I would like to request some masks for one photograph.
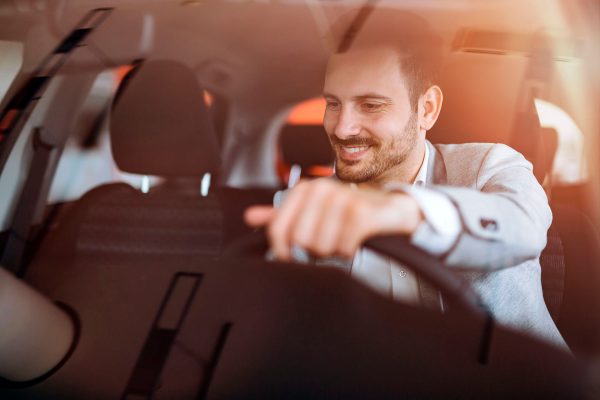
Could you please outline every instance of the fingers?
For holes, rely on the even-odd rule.
[[[367,236],[370,223],[368,210],[361,203],[357,204],[354,204],[346,210],[345,221],[348,226],[356,227],[353,229],[343,229],[340,233],[338,253],[342,256],[348,258],[353,256]]]
[[[291,233],[289,238],[291,242],[314,252],[317,241],[317,236],[321,225],[322,217],[328,213],[328,197],[334,187],[327,182],[323,180],[321,181],[314,181],[306,190],[304,194],[305,201],[303,201],[302,206],[298,211],[295,225],[291,227]]]
[[[309,189],[307,182],[302,182],[297,185],[290,192],[278,213],[276,218],[269,224],[268,232],[269,240],[271,244],[271,248],[276,258],[286,261],[290,261],[290,252],[292,231],[303,205],[306,201],[305,199],[306,193]]]
[[[291,191],[269,230],[272,249],[278,259],[289,260],[291,245],[298,245],[316,255],[322,257],[339,254],[340,239],[344,230],[353,228],[346,225],[345,216],[351,203],[352,191],[342,184],[323,179],[309,182],[302,182]],[[344,255],[350,258],[353,254],[348,253]]]
[[[352,258],[363,242],[370,237],[380,234],[411,234],[423,218],[418,206],[410,196],[363,189],[354,190],[340,183],[324,179],[311,181],[303,181],[290,191],[280,209],[276,210],[271,207],[259,206],[250,207],[245,214],[245,221],[253,227],[268,225],[267,231],[272,250],[276,258],[285,261],[290,261],[292,245],[299,245],[313,254],[320,257],[335,255]]]
[[[320,220],[314,236],[315,243],[312,250],[316,256],[325,257],[336,254],[341,255],[339,250],[342,243],[340,239],[349,204],[351,197],[347,195],[338,195],[332,194],[326,199],[327,203],[320,216]]]
[[[247,224],[252,227],[256,228],[264,226],[268,224],[275,216],[277,211],[271,206],[264,206],[252,206],[246,209],[244,213],[244,219]]]

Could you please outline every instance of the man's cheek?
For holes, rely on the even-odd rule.
[[[325,131],[329,138],[332,135],[335,128],[335,121],[333,117],[326,111],[323,118],[323,126]]]

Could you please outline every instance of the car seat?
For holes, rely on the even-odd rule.
[[[451,55],[444,69],[440,84],[445,93],[443,111],[434,127],[427,136],[434,143],[496,142],[508,144],[522,153],[533,164],[535,176],[541,184],[545,182],[547,192],[552,192],[551,179],[545,180],[551,173],[558,143],[556,130],[541,128],[531,98],[529,105],[523,105],[524,88],[530,85],[532,61],[525,57],[503,57],[496,55],[457,53]],[[551,315],[568,344],[576,355],[600,354],[600,299],[597,294],[600,287],[600,236],[588,218],[572,205],[551,203],[554,219],[547,237],[547,245],[540,257],[544,297]]]
[[[554,219],[548,238],[548,243],[540,259],[542,266],[542,281],[545,299],[559,330],[575,355],[586,356],[600,355],[600,297],[598,293],[600,286],[600,235],[588,217],[574,207],[562,204],[554,204],[552,207]],[[561,273],[564,278],[560,281]]]
[[[49,263],[49,257],[58,263],[88,262],[125,265],[134,259],[161,260],[170,262],[191,257],[214,257],[220,253],[224,235],[223,213],[218,197],[210,189],[205,197],[200,194],[200,178],[206,173],[217,174],[220,166],[220,152],[202,90],[193,72],[185,66],[175,61],[157,60],[141,63],[125,77],[114,99],[110,117],[110,136],[114,160],[122,171],[141,175],[157,175],[165,178],[165,183],[145,193],[125,183],[110,183],[99,186],[84,194],[61,219],[56,230],[49,232],[30,269],[38,262]]]
[[[279,139],[277,167],[278,173],[283,182],[290,185],[290,176],[293,181],[294,172],[298,175],[297,178],[301,176],[311,178],[323,176],[329,176],[333,174],[333,168],[334,156],[326,133],[322,125],[307,124],[303,125],[285,124],[281,130]]]

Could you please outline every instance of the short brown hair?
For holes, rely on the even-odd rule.
[[[442,40],[431,28],[427,21],[415,13],[400,10],[380,9],[362,9],[358,14],[354,13],[351,18],[347,15],[341,18],[333,25],[332,30],[335,39],[339,45],[336,52],[341,53],[357,47],[387,46],[397,49],[399,57],[401,72],[406,77],[411,105],[416,111],[419,97],[432,85],[436,83],[443,57]]]

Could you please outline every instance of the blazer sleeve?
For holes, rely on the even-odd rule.
[[[545,192],[535,178],[532,165],[518,152],[503,144],[494,144],[488,150],[480,164],[475,179],[475,188],[435,185],[423,190],[434,190],[447,196],[457,209],[461,222],[462,228],[455,243],[444,256],[446,264],[451,267],[472,270],[493,270],[515,266],[527,260],[538,258],[546,244],[546,234],[552,220],[552,215]]]

